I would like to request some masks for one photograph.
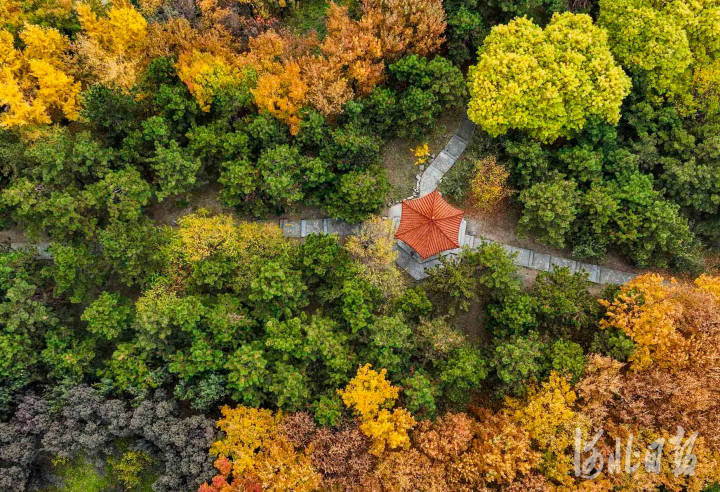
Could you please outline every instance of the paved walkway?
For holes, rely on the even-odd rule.
[[[517,266],[542,271],[551,271],[558,267],[567,267],[573,272],[586,271],[590,281],[597,284],[624,283],[633,278],[634,274],[538,252],[500,243],[508,253],[514,254],[514,261]],[[445,174],[449,171],[466,148],[474,133],[475,124],[466,117],[461,123],[457,131],[438,155],[421,174],[416,188],[418,197],[432,192],[439,184]],[[420,263],[419,257],[403,244],[399,244],[397,264],[414,278],[419,280],[428,276],[426,270],[439,264],[441,259],[435,258]],[[461,247],[476,248],[493,241],[471,234],[473,227],[463,220],[458,240]],[[401,216],[401,203],[390,208],[389,218],[398,224]],[[457,249],[442,253],[444,255],[455,255],[461,250]]]
[[[514,261],[517,266],[542,271],[551,271],[557,267],[568,267],[571,272],[586,271],[590,281],[597,284],[624,283],[633,278],[633,274],[538,252],[500,243],[508,253],[514,254]],[[475,129],[475,124],[465,117],[456,132],[443,149],[420,175],[416,189],[416,196],[420,197],[433,191],[463,153],[471,139]],[[289,220],[281,219],[276,222],[287,237],[304,237],[313,233],[348,235],[356,233],[360,226],[333,219],[315,219]],[[420,280],[428,276],[426,270],[440,264],[440,258],[433,258],[423,262],[418,261],[419,256],[399,241],[397,248],[398,253],[397,264],[414,278]],[[473,224],[463,220],[458,240],[461,248],[441,253],[445,255],[457,255],[463,247],[476,248],[493,241],[472,234]],[[397,225],[400,220],[401,204],[396,204],[389,208],[388,218]],[[38,250],[39,256],[49,258],[48,243],[34,245]],[[12,243],[11,248],[16,249],[28,246],[28,243]]]

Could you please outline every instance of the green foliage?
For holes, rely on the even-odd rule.
[[[526,333],[530,330],[536,328],[538,324],[536,317],[536,300],[532,297],[523,293],[519,293],[505,297],[500,303],[489,304],[486,307],[488,317],[487,325],[495,338],[504,338],[513,335],[521,335]]]
[[[80,303],[89,299],[97,288],[104,283],[105,274],[92,248],[85,244],[69,244],[53,243],[50,248],[53,260],[50,270],[55,281],[55,295],[67,294],[72,303]]]
[[[420,372],[416,372],[412,376],[405,378],[402,382],[405,403],[404,405],[413,415],[429,419],[435,418],[437,407],[436,400],[439,396],[437,387],[433,385],[430,379],[424,374]]]
[[[384,203],[384,198],[389,188],[386,172],[384,168],[374,167],[366,171],[352,171],[342,175],[334,190],[330,192],[324,205],[325,210],[333,217],[355,223],[360,222],[370,217],[374,213],[378,212]]]
[[[143,476],[152,462],[151,458],[147,453],[140,451],[128,450],[118,457],[110,457],[108,460],[108,466],[110,473],[114,480],[127,490],[137,490],[145,481]]]
[[[87,307],[80,318],[87,323],[88,331],[97,335],[104,339],[109,340],[117,339],[122,333],[130,327],[132,316],[131,307],[127,299],[123,299],[118,293],[103,292],[100,296]]]
[[[322,159],[343,171],[358,171],[367,169],[379,161],[380,149],[378,139],[361,128],[351,125],[347,125],[332,130],[319,154]]]
[[[161,201],[169,196],[186,192],[190,190],[196,182],[198,172],[201,166],[200,160],[187,157],[181,149],[176,141],[171,140],[167,147],[156,142],[155,147],[155,155],[148,160],[152,168],[158,178],[160,186],[157,194],[158,200]]]
[[[103,492],[107,490],[110,485],[108,477],[94,466],[86,457],[79,457],[72,461],[63,463],[57,466],[57,474],[62,480],[62,485],[57,492],[65,491],[70,492],[82,491],[91,492]]]
[[[635,345],[632,339],[619,330],[615,329],[598,330],[595,334],[589,349],[590,353],[597,353],[611,357],[622,362],[627,362],[634,351]]]
[[[546,344],[540,341],[536,332],[531,332],[526,336],[515,336],[497,344],[494,348],[492,363],[500,383],[498,393],[502,396],[508,395],[521,396],[525,395],[529,386],[539,383],[547,372],[548,366],[546,355]]]
[[[518,223],[518,234],[526,236],[531,232],[536,234],[540,241],[549,245],[563,247],[577,213],[576,205],[578,200],[575,182],[564,180],[557,177],[551,181],[537,183],[520,193],[519,200],[523,206],[523,214]]]
[[[429,271],[429,279],[426,285],[428,290],[437,300],[436,306],[441,304],[447,313],[452,314],[468,310],[470,303],[482,297],[491,300],[498,300],[519,292],[520,282],[516,274],[516,269],[512,259],[498,243],[486,244],[474,250],[464,249],[455,261],[446,256],[441,259],[441,265]]]
[[[332,391],[327,394],[320,397],[315,403],[313,408],[315,420],[319,425],[329,427],[335,427],[339,425],[344,415],[345,410],[345,406],[340,398],[335,391]]]
[[[466,2],[458,2],[461,6],[455,7],[456,2],[445,2],[447,15],[447,47],[449,56],[456,64],[463,65],[473,60],[478,48],[487,34],[487,23],[478,7],[478,1],[468,1]],[[452,8],[447,7],[452,4]]]
[[[61,327],[59,316],[48,301],[48,286],[40,274],[40,265],[33,257],[34,250],[0,253],[0,323],[3,327],[0,337],[0,413],[4,413],[13,393],[33,381],[40,379],[42,375],[40,354],[46,333]]]
[[[539,326],[543,331],[551,333],[556,336],[567,337],[579,342],[588,343],[593,328],[601,316],[601,307],[594,296],[588,291],[590,284],[585,273],[577,273],[571,274],[567,267],[556,268],[551,272],[540,272],[537,277],[533,288],[532,295],[536,303],[536,309]]]
[[[579,344],[565,339],[558,339],[552,345],[549,352],[551,368],[559,373],[565,373],[569,375],[572,382],[574,383],[578,381],[582,375],[584,370],[586,361],[584,356],[583,349]]]
[[[467,403],[474,389],[478,388],[487,375],[487,360],[480,350],[465,345],[451,352],[447,360],[440,363],[440,371],[439,378],[443,385],[443,395],[451,404],[462,405]]]
[[[119,144],[136,125],[136,118],[139,111],[139,106],[135,101],[132,96],[125,93],[120,88],[111,88],[97,84],[91,86],[82,94],[83,102],[82,114],[96,131],[105,135],[110,144]]]
[[[455,108],[461,106],[464,102],[466,91],[462,72],[448,60],[439,56],[430,59],[412,54],[399,59],[388,67],[390,73],[394,80],[394,86],[407,87],[419,89],[432,93],[442,109]]]

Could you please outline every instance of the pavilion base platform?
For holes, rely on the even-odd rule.
[[[415,280],[422,280],[428,276],[427,270],[439,265],[443,256],[456,256],[461,250],[461,248],[447,250],[424,259],[415,251],[409,246],[401,240],[398,240],[394,248],[398,254],[396,262],[399,267],[404,270]],[[465,243],[466,221],[462,220],[458,237],[458,242],[462,247]]]

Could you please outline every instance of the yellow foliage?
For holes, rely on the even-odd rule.
[[[582,419],[578,416],[573,407],[577,397],[567,378],[554,371],[550,375],[549,380],[543,383],[541,388],[531,394],[524,406],[520,401],[508,399],[507,403],[510,410],[514,408],[513,419],[528,432],[529,436],[543,453],[545,475],[560,482],[569,480],[569,474],[572,469],[572,456],[568,455],[567,451],[574,441],[574,430],[577,425],[585,429],[589,424],[586,419]]]
[[[2,0],[0,3],[0,29],[7,29],[14,33],[22,29],[23,25],[28,23],[33,24],[46,24],[50,21],[55,23],[69,21],[73,15],[72,9],[73,5],[73,0]]]
[[[251,90],[256,104],[260,110],[266,111],[278,119],[288,124],[292,135],[296,135],[300,128],[300,111],[305,101],[308,87],[300,75],[300,67],[295,61],[287,61],[282,64],[282,68],[278,73],[269,72],[263,73],[259,76],[256,88]]]
[[[82,33],[75,44],[76,49],[82,60],[84,67],[90,71],[94,77],[106,84],[113,84],[126,89],[133,86],[138,75],[149,61],[147,49],[147,23],[143,16],[128,3],[121,1],[113,4],[105,17],[99,17],[94,13],[89,5],[84,3],[77,6],[78,17],[82,28]]]
[[[282,420],[281,411],[274,414],[270,410],[251,408],[240,406],[232,409],[224,405],[221,409],[222,417],[217,423],[218,428],[224,433],[224,437],[212,444],[210,452],[220,456],[217,464],[227,479],[228,472],[222,464],[224,456],[231,460],[234,479],[241,483],[244,477],[260,481],[266,490],[286,491],[284,490],[307,491],[317,490],[321,481],[321,476],[314,468],[309,457],[305,454],[296,452],[293,445],[278,427]],[[228,490],[234,490],[228,484]]]
[[[382,455],[386,448],[396,449],[398,448],[407,449],[410,445],[410,440],[407,431],[413,428],[416,423],[414,419],[406,409],[402,408],[395,408],[392,413],[386,409],[381,409],[373,419],[363,420],[360,426],[363,433],[372,438],[373,442],[369,453],[378,456]]]
[[[548,25],[543,29],[526,18],[517,18],[504,25],[495,26],[481,48],[478,64],[469,69],[468,82],[471,98],[468,108],[468,116],[492,136],[498,136],[512,129],[524,130],[533,137],[544,142],[551,142],[562,136],[569,136],[582,129],[589,117],[596,116],[614,125],[619,121],[621,100],[630,92],[631,80],[614,60],[607,43],[607,35],[604,30],[594,25],[589,15],[568,13],[554,14]]]
[[[189,91],[195,98],[200,108],[204,111],[209,111],[215,96],[222,90],[240,84],[241,76],[238,69],[231,66],[221,57],[210,53],[194,50],[190,53],[185,52],[180,55],[177,65],[179,78],[187,85]]]
[[[283,418],[281,414],[274,415],[271,410],[239,406],[233,409],[224,405],[221,409],[222,417],[217,423],[217,427],[226,434],[223,439],[213,443],[210,449],[210,453],[226,456],[232,459],[233,465],[233,471],[237,476],[241,476],[248,470],[253,468],[257,453],[264,448],[269,440],[277,437],[277,427]]]
[[[448,465],[448,483],[455,486],[470,485],[480,489],[491,484],[502,485],[509,485],[517,481],[519,475],[527,475],[539,464],[539,453],[531,449],[531,442],[528,432],[504,412],[495,413],[487,409],[477,409],[477,437],[473,439],[469,450]]]
[[[695,280],[695,284],[698,288],[702,290],[710,293],[717,297],[720,301],[720,275],[714,276],[703,274]]]
[[[503,166],[498,163],[494,157],[490,156],[480,160],[476,163],[473,177],[470,182],[470,195],[474,206],[482,211],[489,211],[496,207],[501,201],[511,195],[512,191],[507,187],[507,181],[509,177],[509,173]]]
[[[404,287],[404,282],[399,270],[394,266],[397,254],[394,248],[395,242],[393,225],[391,221],[378,217],[374,217],[363,223],[356,235],[348,237],[345,248],[356,261],[356,265],[360,266],[358,275],[380,290],[387,299],[401,294]]]
[[[337,390],[346,406],[353,408],[364,418],[371,417],[378,414],[381,407],[386,406],[392,406],[399,395],[399,389],[391,384],[385,377],[387,370],[382,368],[379,373],[373,370],[370,364],[367,364],[357,370],[356,375],[343,390]]]
[[[117,1],[109,10],[106,17],[101,18],[96,15],[88,4],[81,4],[77,6],[78,17],[84,33],[88,36],[104,50],[111,54],[129,53],[138,54],[144,49],[147,30],[147,23],[143,16],[133,8],[129,2]]]
[[[408,411],[402,408],[396,408],[392,413],[387,409],[393,406],[399,394],[399,389],[385,379],[386,370],[382,369],[379,373],[371,369],[371,365],[367,364],[358,370],[356,375],[343,390],[337,390],[346,406],[352,408],[360,414],[361,420],[360,429],[373,440],[370,452],[378,457],[388,448],[408,448],[410,443],[407,431],[415,426],[415,421]]]
[[[345,103],[353,98],[354,93],[348,79],[342,72],[342,67],[336,64],[331,64],[323,56],[314,55],[301,58],[299,63],[302,71],[301,76],[308,84],[307,103],[325,115],[334,115],[342,113]]]
[[[44,60],[59,68],[65,66],[64,61],[64,55],[69,47],[69,41],[57,30],[29,24],[28,23],[20,34],[20,37],[25,44],[25,48],[22,54],[28,59],[33,59]]]
[[[219,215],[208,217],[202,210],[200,213],[187,215],[178,220],[179,225],[178,234],[181,242],[182,254],[186,260],[192,263],[200,261],[215,254],[220,254],[231,257],[238,257],[248,250],[262,251],[268,249],[277,249],[278,244],[285,244],[280,228],[276,224],[249,222],[236,223],[231,215]]]
[[[687,356],[685,348],[686,341],[678,330],[676,324],[683,314],[683,307],[679,298],[673,294],[675,283],[670,286],[663,284],[663,278],[656,274],[646,274],[635,278],[623,286],[620,293],[612,303],[601,301],[607,309],[605,317],[600,324],[601,328],[613,327],[622,331],[632,339],[636,345],[631,361],[633,370],[640,370],[648,367],[653,363],[660,364],[663,368],[683,365]]]
[[[415,158],[415,165],[421,165],[426,164],[429,159],[430,153],[429,147],[427,142],[426,142],[412,149],[413,154]]]
[[[50,123],[54,117],[62,116],[72,120],[79,117],[77,97],[81,89],[80,84],[70,74],[65,52],[69,43],[56,29],[27,25],[20,36],[27,47],[22,51],[16,50],[13,45],[13,37],[8,31],[0,31],[0,105],[6,105],[9,109],[0,114],[0,127],[7,127]]]
[[[442,0],[363,0],[363,21],[372,26],[380,43],[383,58],[393,60],[407,53],[413,53],[424,56],[430,55],[441,47],[445,40],[444,34],[446,25]]]

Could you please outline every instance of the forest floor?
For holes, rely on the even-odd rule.
[[[443,149],[449,139],[453,136],[464,116],[460,111],[449,111],[440,116],[436,123],[435,128],[421,139],[396,138],[389,141],[384,147],[381,159],[383,166],[387,171],[391,189],[386,201],[391,205],[412,196],[417,180],[417,174],[421,172],[419,167],[415,163],[414,148],[427,142],[431,155],[431,159]]]

